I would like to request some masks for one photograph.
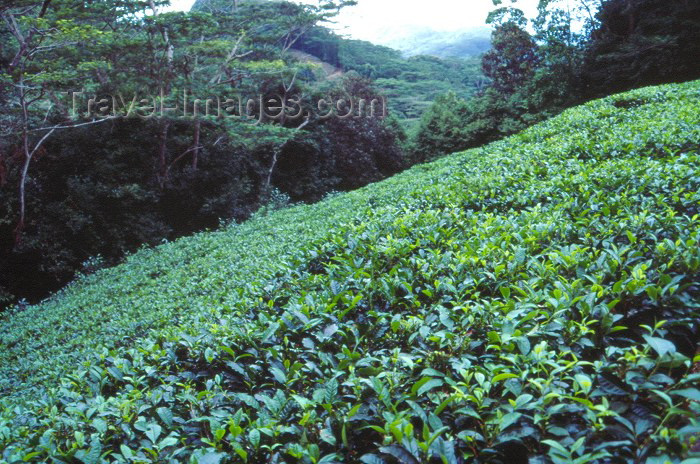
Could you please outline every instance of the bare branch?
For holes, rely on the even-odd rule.
[[[290,92],[294,85],[297,77],[298,71],[295,71],[289,86],[283,83],[283,85],[285,93],[286,93]]]
[[[239,36],[233,47],[231,51],[225,60],[221,65],[217,74],[213,76],[209,83],[210,85],[217,84],[221,83],[221,78],[225,72],[226,68],[232,60],[242,58],[252,53],[252,51],[247,52],[242,54],[238,54],[238,50],[242,42],[245,37],[245,32]]]
[[[107,121],[112,120],[119,119],[123,116],[112,116],[101,119],[99,119],[76,124],[68,125],[63,126],[59,125],[48,127],[33,129],[29,132],[35,132],[47,130],[53,131],[58,130],[69,129],[87,126],[101,123]]]
[[[6,14],[8,15],[3,14],[2,17],[9,29],[12,34],[17,40],[20,44],[24,44],[25,41],[20,29],[17,24],[14,18],[14,14]]]
[[[286,145],[292,140],[295,135],[292,135],[274,151],[273,155],[273,159],[266,179],[264,191],[267,192],[269,191],[271,185],[271,181],[274,170],[278,161],[279,156]],[[306,126],[310,123],[310,118],[308,115],[304,122],[294,129],[294,134],[295,134]]]
[[[168,166],[166,171],[166,175],[167,175],[173,166],[188,154],[194,151],[204,148],[201,144],[196,146],[190,147],[190,148],[186,150],[172,161]]]

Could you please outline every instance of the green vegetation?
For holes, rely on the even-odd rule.
[[[528,455],[549,463],[623,462],[674,463],[697,456],[700,409],[698,361],[700,277],[700,81],[632,91],[577,107],[508,139],[417,167],[379,183],[308,205],[257,215],[248,222],[138,252],[120,266],[81,279],[44,304],[2,315],[0,351],[1,386],[0,447],[4,461],[111,462],[339,462],[390,463],[527,462]]]
[[[247,220],[258,209],[285,203],[313,203],[331,192],[351,190],[388,177],[416,163],[497,140],[593,98],[640,86],[700,78],[700,3],[683,0],[540,0],[536,18],[526,19],[518,1],[500,2],[487,21],[493,26],[490,50],[480,58],[405,57],[400,51],[338,36],[325,26],[343,8],[355,0],[323,0],[312,5],[273,0],[198,0],[190,13],[162,12],[167,0],[105,0],[89,5],[71,0],[7,0],[0,7],[0,223],[0,308],[37,303],[78,275],[116,264],[143,245],[153,245],[231,222]],[[331,96],[336,103],[386,98],[389,118],[329,118],[320,116],[318,102]],[[483,30],[461,37],[442,36],[416,29],[412,40],[443,55],[448,47],[484,49]],[[147,107],[129,111],[145,101],[162,110],[154,117],[138,117]],[[188,89],[191,99],[181,105],[188,117],[168,112]],[[225,113],[194,116],[195,109],[218,107],[221,102]],[[278,114],[277,102],[300,101]],[[231,120],[231,112],[250,117]],[[77,101],[80,117],[71,114]],[[225,104],[240,99],[241,106]]]
[[[389,176],[406,166],[400,142],[406,137],[391,118],[321,118],[317,103],[321,98],[353,96],[356,113],[359,99],[380,98],[372,83],[353,74],[329,82],[319,78],[315,66],[296,60],[290,49],[301,34],[330,18],[335,10],[283,2],[242,2],[233,13],[228,0],[226,10],[160,13],[159,2],[107,0],[89,8],[71,0],[14,0],[0,6],[0,197],[0,309],[25,299],[34,304],[72,280],[76,273],[114,264],[143,245],[152,245],[233,221],[241,221],[276,198],[287,198],[292,202],[314,202],[331,192],[353,189]],[[181,108],[174,111],[156,111],[156,117],[139,117],[128,109],[151,95],[156,108]],[[283,99],[290,105],[282,114],[273,108]],[[77,40],[84,44],[78,51],[73,47]],[[343,5],[340,0],[323,5]],[[87,111],[92,98],[92,115]]]
[[[609,0],[602,2],[597,15],[597,29],[593,32],[594,39],[587,48],[582,73],[586,96],[600,96],[643,85],[691,80],[700,77],[700,66],[696,58],[700,53],[700,3],[686,0],[648,0],[644,1]]]
[[[418,161],[477,146],[514,133],[559,113],[564,109],[595,98],[643,86],[674,82],[681,82],[700,78],[700,65],[696,57],[700,54],[700,2],[656,0],[539,0],[536,17],[528,19],[519,7],[521,2],[492,0],[499,7],[492,12],[487,22],[493,25],[492,48],[482,56],[482,70],[489,87],[469,99],[459,94],[443,96],[424,112],[413,140],[413,159]]]
[[[454,92],[464,99],[470,98],[485,87],[486,79],[481,71],[480,58],[476,56],[457,58],[420,55],[406,58],[397,50],[364,41],[345,39],[324,28],[319,27],[311,30],[301,38],[295,47],[347,72],[352,71],[373,80],[377,88],[383,92],[387,99],[392,115],[398,119],[409,134],[414,131],[423,113],[439,96],[448,92]]]

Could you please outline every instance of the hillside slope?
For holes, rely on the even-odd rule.
[[[305,63],[309,63],[317,66],[323,74],[323,78],[328,79],[335,79],[343,76],[343,71],[329,63],[322,60],[308,53],[298,50],[291,49],[289,53],[298,60]]]
[[[445,58],[455,57],[460,58],[472,58],[480,56],[491,48],[491,27],[480,27],[469,30],[453,31],[438,31],[427,28],[417,28],[413,27],[407,30],[403,28],[394,31],[389,27],[383,32],[383,37],[377,43],[399,50],[406,56],[427,55]]]
[[[416,128],[422,114],[439,96],[453,91],[463,98],[468,98],[484,87],[487,81],[482,72],[480,58],[476,57],[463,59],[455,58],[440,58],[433,56],[412,56],[407,58],[398,50],[364,41],[344,38],[323,27],[317,27],[305,34],[295,45],[296,51],[303,51],[306,55],[295,55],[302,60],[325,64],[326,74],[335,73],[334,67],[341,69],[343,73],[355,72],[365,77],[372,79],[377,88],[383,92],[387,98],[389,111],[409,133]],[[316,61],[307,55],[317,57]]]
[[[133,255],[124,265],[84,278],[44,304],[3,316],[0,326],[0,446],[4,460],[84,462],[358,462],[526,462],[525,456],[541,456],[540,462],[676,462],[693,455],[700,423],[698,356],[700,297],[700,82],[638,90],[586,104],[505,140],[419,166],[383,182],[312,205],[288,208],[218,232],[200,234]]]

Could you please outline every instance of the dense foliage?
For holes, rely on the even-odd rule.
[[[596,96],[640,86],[668,82],[680,82],[700,77],[700,67],[697,58],[700,54],[700,3],[696,1],[676,0],[647,0],[641,1],[619,0],[608,0],[603,2],[597,16],[598,26],[593,32],[591,41],[586,50],[586,60],[582,70],[587,94]]]
[[[71,280],[76,273],[115,263],[135,249],[249,217],[251,213],[268,204],[316,201],[329,192],[355,188],[384,178],[404,168],[403,130],[379,109],[374,117],[324,118],[315,105],[323,97],[332,105],[342,98],[381,100],[381,96],[369,81],[352,74],[326,83],[312,64],[300,62],[289,52],[296,39],[328,18],[328,10],[284,2],[243,2],[233,11],[205,11],[200,8],[190,13],[159,13],[159,3],[106,1],[88,9],[69,0],[18,0],[0,7],[0,177],[0,308],[23,298],[35,303]],[[195,100],[237,98],[256,103],[249,113],[247,104],[232,118],[218,116],[215,102],[211,114],[194,117]],[[306,117],[261,117],[261,101],[299,98]],[[157,95],[156,107],[180,107],[180,113],[165,113],[151,118],[135,116],[128,108],[149,95]],[[103,119],[87,112],[90,98],[117,102],[109,108],[117,114]],[[336,114],[348,111],[337,106]],[[191,97],[185,104],[185,90]],[[73,110],[83,115],[76,119]]]
[[[424,111],[442,94],[452,91],[464,98],[469,98],[485,87],[486,81],[481,71],[478,56],[441,58],[433,56],[419,55],[406,58],[398,51],[387,47],[375,45],[369,42],[342,38],[328,29],[319,27],[311,30],[302,36],[296,44],[295,48],[308,53],[344,71],[354,71],[365,77],[373,79],[376,85],[387,97],[392,113],[401,122],[403,127],[409,132],[414,130]]]
[[[189,14],[160,12],[162,2],[106,1],[88,8],[67,0],[18,0],[0,6],[0,109],[0,190],[3,200],[0,211],[0,309],[16,302],[35,303],[66,284],[78,273],[118,263],[122,257],[143,245],[151,245],[233,221],[244,220],[261,207],[289,202],[313,202],[330,192],[356,188],[400,171],[412,161],[403,153],[407,138],[405,132],[414,130],[422,114],[440,94],[452,91],[467,99],[485,85],[477,60],[443,59],[423,56],[406,59],[394,50],[340,37],[323,26],[335,10],[351,1],[324,2],[317,8],[279,1],[197,1]],[[357,119],[265,120],[258,126],[256,113],[248,124],[224,122],[219,118],[178,118],[174,116],[148,119],[116,117],[95,121],[91,113],[76,121],[71,113],[76,101],[79,113],[86,111],[89,98],[115,97],[125,112],[135,96],[158,95],[161,106],[180,101],[185,88],[196,98],[286,98],[304,94],[304,110],[317,115],[316,101],[330,97],[345,98],[354,90],[353,98],[384,99],[389,108],[389,119]],[[337,65],[339,72],[330,80],[318,65],[294,54],[303,50],[322,60],[320,66]],[[73,100],[67,92],[83,92]]]
[[[202,462],[527,463],[693,462],[699,457],[700,377],[698,370],[700,241],[700,82],[636,90],[577,107],[511,138],[414,168],[385,181],[311,205],[291,207],[214,233],[205,233],[137,253],[124,264],[80,280],[44,304],[4,315],[0,329],[1,455],[6,462]]]
[[[423,114],[415,140],[414,157],[418,159],[430,158],[468,147],[474,147],[516,132],[559,113],[564,109],[592,98],[647,85],[683,81],[700,78],[699,46],[700,42],[700,3],[696,1],[636,0],[539,0],[537,17],[528,20],[516,0],[509,2],[494,0],[494,4],[501,6],[490,14],[488,22],[493,25],[492,48],[482,57],[482,70],[488,81],[488,88],[470,99],[460,96],[439,100]],[[449,114],[458,111],[464,116],[458,120]]]

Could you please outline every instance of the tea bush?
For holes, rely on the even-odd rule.
[[[216,462],[511,463],[695,463],[700,459],[700,319],[700,82],[648,88],[591,102],[500,142],[445,158],[351,193],[335,195],[315,205],[292,206],[219,231],[200,234],[136,253],[124,265],[87,275],[45,303],[3,315],[0,348],[0,446],[4,462]]]

